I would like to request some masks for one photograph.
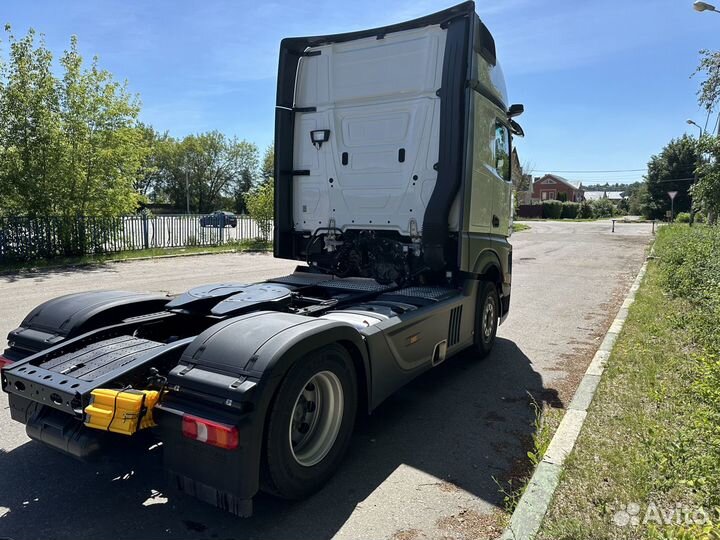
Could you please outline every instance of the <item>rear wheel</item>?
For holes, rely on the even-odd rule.
[[[317,350],[297,362],[290,370],[281,384],[270,411],[265,448],[266,465],[265,470],[264,489],[283,498],[296,499],[305,497],[320,488],[338,467],[349,444],[357,408],[357,382],[352,360],[343,346],[331,345]]]
[[[481,358],[486,356],[490,353],[495,342],[499,318],[499,308],[500,304],[496,285],[492,282],[486,281],[480,283],[477,300],[475,331],[474,337],[475,347]]]

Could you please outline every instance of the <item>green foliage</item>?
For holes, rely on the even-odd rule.
[[[258,173],[258,150],[256,144],[228,137],[217,131],[212,131],[177,139],[165,135],[157,137],[154,147],[154,168],[146,181],[150,184],[152,201],[169,203],[179,210],[185,210],[189,199],[190,213],[206,213],[221,209],[233,209],[240,214],[246,211],[245,196],[255,183]]]
[[[687,397],[693,412],[693,421],[684,432],[676,434],[671,442],[681,455],[669,465],[679,469],[689,486],[702,496],[704,505],[713,506],[720,505],[720,496],[716,488],[720,483],[720,469],[716,466],[720,459],[720,372],[720,335],[717,331],[717,325],[720,318],[720,228],[699,225],[694,227],[668,226],[661,228],[656,243],[656,250],[665,288],[669,295],[687,301],[688,307],[677,322],[678,328],[694,345],[691,356],[688,361],[692,370],[692,378]]]
[[[581,204],[574,202],[564,202],[562,206],[562,211],[561,218],[566,219],[577,219]]]
[[[561,193],[558,193],[558,197],[557,200],[561,202],[566,202],[568,199],[567,193],[563,192],[559,192]]]
[[[30,30],[25,37],[17,40],[7,25],[6,30],[9,46],[7,59],[0,59],[0,193],[0,212],[7,214],[50,215],[74,216],[81,215],[116,215],[136,210],[138,198],[134,185],[137,173],[147,154],[143,132],[138,127],[139,100],[128,93],[127,86],[114,81],[111,74],[99,67],[96,57],[86,69],[78,50],[77,39],[72,37],[69,49],[59,58],[61,76],[55,76],[52,55],[41,38],[37,41],[35,32]]]
[[[266,182],[248,193],[246,197],[246,202],[250,216],[256,221],[265,239],[270,239],[272,234],[274,213],[274,183]]]
[[[642,182],[630,191],[628,202],[628,212],[633,215],[640,215],[648,219],[649,219],[661,212],[660,208],[649,195],[647,182]]]
[[[690,200],[689,189],[692,184],[690,180],[694,175],[697,162],[697,155],[696,140],[689,136],[685,135],[680,138],[671,140],[662,150],[660,154],[652,156],[648,164],[648,171],[646,176],[647,190],[647,198],[642,214],[649,218],[660,219],[671,209],[671,202],[667,191],[678,191],[674,204],[675,211],[690,211]]]
[[[648,540],[720,540],[720,526],[713,522],[703,525],[673,525],[669,527],[659,527],[653,523],[649,528],[648,535]]]
[[[720,137],[716,136],[706,135],[701,138],[698,145],[698,150],[702,158],[698,168],[698,179],[691,188],[691,193],[694,199],[694,204],[697,209],[702,209],[707,212],[709,216],[717,216],[720,211]]]
[[[262,160],[261,171],[261,180],[263,183],[270,182],[274,182],[274,159],[275,155],[274,144],[270,144],[266,149],[263,156]]]
[[[562,215],[563,205],[562,201],[554,200],[547,200],[542,202],[543,210],[543,218],[550,219],[560,219]]]
[[[606,217],[611,217],[617,213],[617,210],[615,206],[610,200],[605,198],[595,200],[591,201],[591,205],[593,217],[599,218]]]
[[[675,219],[677,223],[689,223],[690,219],[690,213],[685,212],[682,212],[678,213]]]
[[[594,217],[593,211],[593,207],[589,201],[582,201],[580,204],[577,215],[578,218],[585,219],[590,219]]]
[[[525,471],[518,471],[514,478],[508,479],[505,485],[493,477],[493,481],[497,485],[499,493],[503,496],[504,508],[508,513],[512,513],[515,509],[526,488],[534,469],[542,460],[550,444],[564,413],[561,409],[540,405],[533,395],[529,394],[530,403],[534,413],[532,441],[531,449],[526,452],[527,459]]]
[[[705,49],[700,51],[701,57],[700,63],[694,74],[700,73],[705,75],[705,79],[701,83],[698,93],[698,104],[710,113],[713,111],[720,98],[720,51],[713,51]]]
[[[584,191],[607,191],[628,192],[637,187],[639,183],[611,183],[606,182],[605,184],[593,184],[583,185]]]

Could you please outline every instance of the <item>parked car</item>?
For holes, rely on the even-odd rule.
[[[200,218],[200,225],[203,227],[216,227],[216,228],[229,226],[235,228],[237,225],[237,218],[233,213],[225,211],[216,211],[211,214]]]

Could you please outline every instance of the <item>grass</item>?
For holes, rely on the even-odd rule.
[[[705,515],[716,520],[720,497],[717,488],[720,477],[720,389],[720,368],[713,342],[717,320],[716,312],[711,325],[707,327],[709,307],[697,298],[706,298],[709,289],[720,287],[712,272],[704,273],[695,263],[707,265],[708,257],[717,261],[709,267],[720,268],[718,250],[693,257],[693,248],[705,233],[697,230],[668,226],[659,230],[656,248],[657,260],[651,261],[645,279],[614,349],[573,453],[568,457],[561,481],[539,535],[542,540],[599,539],[720,539],[720,530],[705,519]],[[684,270],[691,279],[705,282],[706,287],[695,299],[691,292],[705,287],[699,283],[687,290],[671,280],[682,279]]]
[[[513,233],[514,232],[519,232],[523,231],[528,230],[531,228],[530,226],[525,224],[514,222],[512,226]]]
[[[609,218],[556,218],[558,219],[552,218],[518,218],[519,220],[524,221],[538,221],[543,222],[541,221],[564,222],[588,222],[597,221],[601,219],[611,219]]]
[[[195,246],[179,248],[155,248],[140,250],[124,251],[111,253],[66,257],[58,257],[27,262],[12,263],[0,266],[0,273],[13,273],[23,271],[57,268],[62,267],[87,265],[118,261],[125,261],[142,258],[181,255],[193,255],[209,253],[235,253],[255,251],[268,251],[272,249],[272,243],[252,240],[237,241],[218,246]]]
[[[535,399],[530,396],[535,415],[532,437],[525,457],[517,461],[511,476],[504,482],[492,477],[503,497],[504,509],[506,513],[505,518],[509,521],[510,516],[514,511],[531,478],[534,469],[541,461],[562,419],[564,413],[562,409],[552,407],[548,405],[541,406]]]

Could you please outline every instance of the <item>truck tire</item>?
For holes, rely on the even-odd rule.
[[[480,281],[477,302],[477,307],[474,338],[475,347],[481,358],[487,356],[493,348],[495,342],[499,319],[499,309],[500,305],[496,284],[489,281]]]
[[[298,499],[306,497],[319,489],[337,469],[349,445],[357,409],[357,388],[356,375],[352,360],[344,347],[334,344],[317,350],[296,362],[282,381],[270,409],[265,447],[265,465],[263,473],[263,490],[285,499]]]

